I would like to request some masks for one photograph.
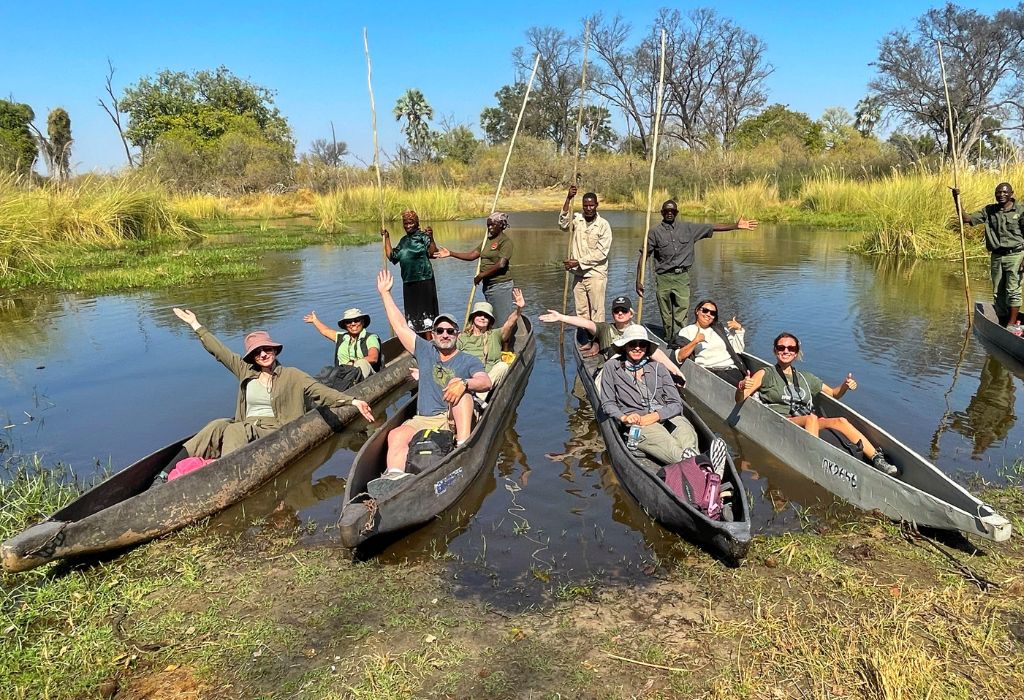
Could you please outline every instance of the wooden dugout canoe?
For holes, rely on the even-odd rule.
[[[974,307],[974,320],[973,327],[975,334],[1002,350],[1018,361],[1024,363],[1024,337],[1016,336],[999,323],[994,307],[991,303],[977,302]]]
[[[648,458],[636,456],[627,448],[617,421],[603,412],[594,377],[604,363],[600,355],[584,359],[577,343],[573,342],[578,372],[594,411],[599,428],[606,444],[608,458],[621,484],[649,515],[666,528],[694,543],[735,563],[744,558],[749,548],[751,539],[750,511],[746,491],[730,455],[727,459],[723,484],[732,484],[734,495],[732,499],[733,521],[712,520],[686,500],[677,498],[657,475],[660,466]],[[701,451],[706,453],[714,434],[704,421],[683,401],[683,416],[695,427]]]
[[[846,417],[901,470],[895,478],[882,473],[863,461],[812,435],[753,398],[737,406],[734,386],[687,358],[682,368],[687,380],[685,395],[702,404],[737,430],[775,455],[786,464],[842,499],[864,510],[877,510],[894,520],[904,520],[921,526],[960,531],[997,541],[1007,540],[1012,532],[1010,522],[953,481],[934,465],[877,425],[836,399],[820,393],[815,401],[820,414],[827,417]],[[745,356],[753,371],[773,366],[745,352]]]
[[[153,480],[179,451],[186,438],[176,441],[145,457],[110,477],[46,519],[4,542],[0,548],[3,569],[10,572],[24,571],[60,558],[91,554],[135,545],[172,532],[217,512],[243,499],[303,455],[360,416],[356,407],[346,406],[338,408],[319,408],[311,410],[278,430],[202,468],[155,488],[150,488]],[[407,381],[413,360],[395,337],[383,345],[384,356],[392,358],[382,370],[350,389],[347,393],[373,404]]]
[[[357,547],[378,536],[402,531],[430,521],[457,501],[482,472],[493,467],[493,456],[498,446],[497,441],[514,414],[523,394],[535,361],[536,347],[532,324],[528,318],[522,317],[515,348],[516,357],[505,377],[491,393],[486,407],[474,426],[469,439],[437,464],[421,473],[402,479],[398,488],[380,500],[372,499],[367,492],[367,484],[384,472],[389,432],[415,414],[417,400],[413,396],[381,427],[374,432],[355,457],[347,482],[339,526],[342,543],[347,547]]]

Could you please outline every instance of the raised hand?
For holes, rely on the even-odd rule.
[[[315,323],[319,320],[317,315],[315,311],[311,311],[311,312],[307,314],[303,317],[303,321],[307,323]]]
[[[525,299],[522,292],[521,288],[513,288],[512,293],[512,297],[514,305],[520,309],[524,308],[525,304]]]
[[[759,224],[758,220],[752,219],[747,219],[740,217],[736,224],[736,229],[751,230],[756,228]]]
[[[727,329],[735,331],[742,330],[742,326],[736,319],[735,314],[730,320],[726,322]]]
[[[845,387],[849,390],[856,390],[858,386],[856,380],[853,379],[852,373],[848,373],[848,375],[844,382]]]
[[[554,310],[549,309],[547,312],[539,315],[538,319],[543,322],[558,322],[562,320],[562,314]]]
[[[198,321],[195,313],[190,310],[174,307],[173,310],[174,314],[181,320],[194,329],[198,328],[201,325]]]
[[[573,199],[576,195],[578,191],[577,185],[573,184],[568,189],[567,195],[567,199]]]
[[[389,270],[385,269],[378,272],[377,279],[377,289],[382,295],[391,291],[394,284],[394,279],[392,274]]]

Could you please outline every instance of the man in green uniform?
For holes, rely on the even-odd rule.
[[[741,217],[733,224],[701,224],[689,222],[677,222],[678,207],[674,200],[666,200],[661,209],[663,220],[659,225],[651,229],[648,234],[646,257],[654,256],[657,298],[665,330],[665,338],[672,342],[679,330],[685,326],[689,300],[689,270],[695,259],[694,248],[697,241],[711,237],[713,233],[740,229],[749,230],[756,228],[759,222]],[[640,297],[644,297],[644,281],[640,275],[645,254],[641,249],[637,265],[636,292]]]
[[[1008,182],[1000,182],[995,189],[996,202],[968,215],[959,206],[959,189],[952,188],[953,199],[961,214],[963,223],[973,225],[985,223],[985,247],[990,253],[990,265],[995,311],[1000,322],[1016,335],[1022,335],[1022,330],[1017,318],[1022,301],[1021,282],[1021,265],[1024,260],[1024,235],[1021,230],[1020,212],[1013,197],[1013,189]]]

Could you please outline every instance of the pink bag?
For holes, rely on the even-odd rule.
[[[188,457],[177,462],[174,468],[168,473],[167,480],[171,481],[179,477],[203,467],[216,460],[197,457]]]
[[[722,511],[721,478],[714,470],[710,462],[702,454],[667,466],[659,470],[659,475],[676,497],[692,504],[713,520],[720,520]]]

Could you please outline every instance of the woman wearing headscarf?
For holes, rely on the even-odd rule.
[[[514,282],[510,269],[510,263],[513,253],[513,240],[504,232],[509,226],[508,214],[494,211],[486,220],[487,238],[483,244],[467,252],[455,252],[443,247],[439,249],[437,257],[441,258],[448,257],[469,261],[481,260],[479,272],[474,278],[474,285],[482,283],[484,298],[492,305],[494,318],[504,321],[513,311],[514,303],[512,293]]]
[[[173,308],[175,315],[194,330],[207,351],[237,377],[239,384],[234,418],[215,419],[184,444],[183,453],[173,460],[172,464],[187,457],[217,459],[275,430],[304,414],[307,399],[318,405],[331,406],[354,405],[368,422],[374,420],[370,407],[366,402],[325,386],[297,368],[282,366],[277,360],[284,346],[272,340],[267,331],[255,331],[245,336],[243,356],[232,352],[214,334],[201,324],[192,310]]]
[[[405,233],[397,245],[392,246],[387,228],[381,228],[385,257],[393,264],[399,264],[403,283],[403,293],[405,317],[414,331],[421,332],[428,329],[430,323],[439,314],[436,287],[430,258],[437,256],[438,249],[433,239],[432,228],[421,229],[418,214],[412,210],[407,210],[402,213],[402,223]]]

